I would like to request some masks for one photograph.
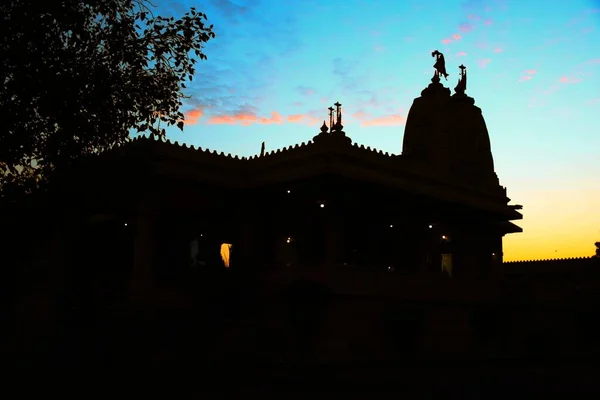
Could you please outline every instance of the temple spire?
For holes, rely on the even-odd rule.
[[[334,121],[333,112],[334,114],[334,108],[332,107],[330,107],[328,108],[329,112],[330,123],[329,126],[331,131],[333,131]]]
[[[459,67],[461,71],[461,72],[458,83],[454,90],[458,94],[464,94],[466,90],[467,86],[467,79],[466,68],[462,63]]]
[[[325,119],[322,126],[320,129],[322,134],[324,134],[328,133],[329,128],[328,128]]]
[[[335,130],[338,131],[342,131],[343,127],[342,122],[342,118],[341,103],[337,102],[333,105],[336,106],[336,115],[337,119],[335,125]]]

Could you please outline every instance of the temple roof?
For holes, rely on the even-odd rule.
[[[475,186],[488,187],[498,185],[498,179],[495,173],[488,131],[480,108],[474,105],[474,99],[462,93],[450,94],[450,90],[438,82],[432,82],[413,103],[408,114],[404,135],[402,156],[427,164],[432,169],[451,176],[456,180]]]

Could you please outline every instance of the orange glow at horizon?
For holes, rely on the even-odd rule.
[[[594,243],[600,240],[600,218],[598,214],[598,206],[600,202],[600,189],[596,188],[583,191],[573,192],[567,189],[547,191],[521,188],[518,202],[524,206],[522,220],[512,221],[517,225],[523,228],[523,233],[508,234],[503,239],[504,261],[515,261],[565,258],[590,257],[595,254],[595,247]]]

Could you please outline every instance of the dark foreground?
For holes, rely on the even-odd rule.
[[[163,320],[160,324],[138,321],[130,318],[126,321],[95,324],[93,329],[71,326],[52,339],[31,348],[9,348],[3,360],[7,367],[5,377],[21,377],[11,382],[16,384],[26,377],[29,384],[20,384],[20,393],[49,395],[55,393],[74,395],[91,392],[100,396],[142,395],[146,396],[187,395],[201,395],[209,393],[218,397],[235,398],[254,396],[268,397],[307,398],[317,395],[341,394],[355,398],[405,395],[409,398],[503,399],[513,397],[554,395],[560,398],[583,398],[595,396],[599,392],[597,383],[598,369],[595,360],[582,358],[549,359],[542,356],[535,359],[440,359],[411,357],[401,360],[383,360],[336,362],[304,359],[301,353],[287,354],[287,359],[267,360],[256,347],[217,354],[211,350],[211,343],[222,330],[208,330],[202,327],[188,325],[182,320]]]

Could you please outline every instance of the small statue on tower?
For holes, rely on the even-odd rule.
[[[467,86],[467,79],[466,68],[462,63],[459,67],[461,70],[461,72],[458,83],[454,90],[457,94],[464,94],[466,90]]]
[[[436,57],[436,61],[434,65],[435,71],[433,79],[432,77],[432,82],[439,82],[440,78],[440,75],[444,76],[447,81],[447,79],[448,75],[445,68],[445,60],[443,54],[437,50],[436,49],[433,53],[432,51],[432,57]]]

